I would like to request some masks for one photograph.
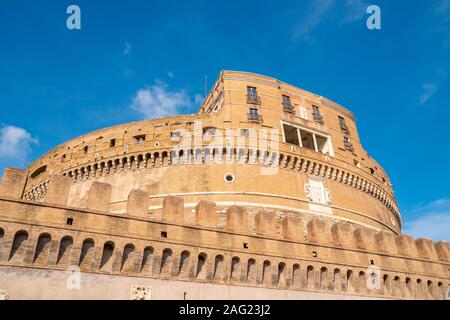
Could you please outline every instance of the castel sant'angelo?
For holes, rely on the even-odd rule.
[[[197,113],[136,122],[98,130],[60,145],[34,162],[26,170],[6,169],[0,187],[0,299],[405,299],[444,299],[450,285],[450,244],[444,241],[434,243],[427,238],[415,239],[401,233],[402,221],[389,178],[384,170],[362,147],[352,112],[327,99],[266,76],[223,70]]]

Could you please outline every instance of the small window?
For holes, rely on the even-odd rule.
[[[116,139],[111,139],[110,142],[109,147],[112,148],[116,146]]]
[[[176,132],[171,132],[171,139],[177,141],[178,141],[179,137],[180,139],[181,133],[178,131],[174,131]]]
[[[162,231],[161,233],[161,237],[163,238],[167,238],[167,232],[166,231]]]
[[[259,98],[258,96],[256,87],[249,87],[251,86],[247,87],[247,103],[255,104],[259,104]]]
[[[314,142],[314,138],[312,133],[308,131],[300,130],[300,133],[302,145],[303,147],[311,150],[316,151]]]
[[[340,116],[338,117],[339,121],[339,124],[342,132],[349,134],[349,130],[347,126],[344,118]]]
[[[66,224],[71,226],[72,224],[73,226],[73,218],[68,218]]]
[[[224,176],[224,180],[228,183],[233,183],[235,180],[235,178],[233,174],[229,173]]]
[[[313,117],[314,121],[321,123],[325,122],[324,121],[322,115],[321,116],[319,107],[313,105],[312,107],[313,113]]]
[[[136,143],[140,143],[145,142],[146,137],[144,136],[146,135],[138,135],[133,137]]]
[[[290,97],[286,95],[282,95],[282,99],[283,111],[290,113],[293,113],[293,107],[291,102],[291,98]]]
[[[374,168],[370,168],[370,170],[371,174],[375,174],[375,169]]]
[[[248,86],[247,89],[247,93],[250,97],[250,95],[255,96],[257,96],[257,91],[256,87],[254,87]]]
[[[257,108],[251,108],[249,109],[248,120],[251,121],[255,121],[259,122],[261,119]]]
[[[348,137],[344,137],[344,143],[345,149],[349,151],[354,152],[354,148]]]
[[[43,166],[37,169],[32,173],[30,177],[32,178],[30,179],[34,179],[36,178],[42,174],[46,171],[47,167],[46,165]]]
[[[88,148],[89,150],[88,146],[85,146],[83,149],[83,153],[86,154],[88,153]]]
[[[248,249],[248,243],[243,243],[243,247],[244,249]]]
[[[283,124],[284,135],[285,137],[285,142],[291,144],[298,146],[300,146],[298,135],[298,129],[292,126],[286,125],[288,124]]]
[[[318,257],[318,255],[316,251],[312,251],[312,256],[314,257]]]
[[[66,154],[64,154],[61,158],[61,162],[65,162],[66,158]]]

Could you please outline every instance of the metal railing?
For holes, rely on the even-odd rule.
[[[255,104],[259,105],[260,103],[260,97],[258,95],[254,94],[247,94],[247,103],[254,104]]]
[[[283,111],[286,112],[293,114],[294,113],[294,109],[292,104],[283,102],[282,104],[283,106]]]
[[[262,122],[262,116],[260,114],[254,113],[248,113],[248,121],[258,122]]]

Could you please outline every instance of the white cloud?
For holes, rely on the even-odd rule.
[[[184,91],[169,91],[166,84],[160,81],[156,81],[154,85],[144,88],[138,90],[134,98],[130,107],[140,113],[147,118],[155,118],[178,114],[182,111],[182,108],[191,107],[192,103],[188,94]]]
[[[414,218],[404,223],[403,230],[404,233],[414,236],[416,238],[421,238],[423,237],[430,238],[435,241],[443,240],[450,241],[450,199],[446,198],[437,200],[424,205],[421,205],[410,211],[410,213]]]
[[[123,55],[129,55],[131,51],[131,44],[129,42],[125,42],[125,47],[123,51]]]
[[[22,165],[26,160],[28,155],[31,150],[31,146],[38,143],[37,139],[33,138],[26,130],[18,127],[7,125],[3,125],[0,130],[0,160],[14,160],[18,165]]]
[[[170,78],[174,78],[175,76],[173,72],[169,71],[168,74],[168,75]]]
[[[200,94],[196,94],[195,97],[195,104],[197,105],[201,105],[203,102],[205,98],[204,96]]]
[[[346,13],[342,21],[341,20],[341,24],[350,23],[360,20],[364,18],[366,14],[366,11],[369,5],[368,3],[362,0],[345,0],[344,9]]]
[[[419,105],[423,105],[437,92],[438,88],[437,84],[433,83],[426,83],[422,85],[422,93],[419,98]]]
[[[315,0],[310,3],[309,7],[306,13],[297,23],[294,29],[293,37],[295,41],[299,39],[310,40],[311,38],[311,34],[318,25],[326,19],[326,16],[332,8],[335,0]]]

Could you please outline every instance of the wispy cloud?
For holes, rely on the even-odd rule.
[[[201,105],[205,99],[205,97],[204,96],[200,94],[196,94],[194,100],[196,105]]]
[[[131,44],[129,42],[125,42],[125,48],[124,48],[122,53],[124,54],[122,55],[129,55],[131,51]]]
[[[334,0],[313,0],[310,4],[304,15],[298,20],[294,28],[293,37],[294,40],[298,40],[300,39],[307,40],[311,40],[311,34],[319,25],[319,24],[325,20],[327,15],[331,10],[334,4]]]
[[[0,129],[0,159],[2,163],[9,162],[7,161],[13,160],[16,165],[20,166],[25,163],[33,145],[38,143],[38,140],[35,138],[28,132],[25,129],[9,125],[3,125]]]
[[[366,15],[366,11],[369,5],[369,3],[365,1],[361,0],[345,0],[344,6],[345,14],[342,20],[341,19],[341,24],[351,23],[363,19]]]
[[[137,91],[130,107],[140,113],[146,118],[154,118],[178,114],[183,111],[184,108],[190,108],[192,104],[190,96],[184,91],[169,91],[167,84],[161,81],[156,81],[154,85],[140,89]]]
[[[169,78],[172,78],[172,80],[175,76],[173,72],[169,71],[168,74]]]
[[[419,105],[421,106],[425,104],[437,91],[438,89],[438,85],[435,83],[426,83],[422,85],[422,92],[419,98]]]
[[[410,220],[405,222],[403,228],[403,232],[418,238],[424,237],[433,239],[435,241],[443,240],[450,241],[450,198],[444,198],[426,204],[418,205],[415,209],[411,210],[410,215],[414,217]]]

